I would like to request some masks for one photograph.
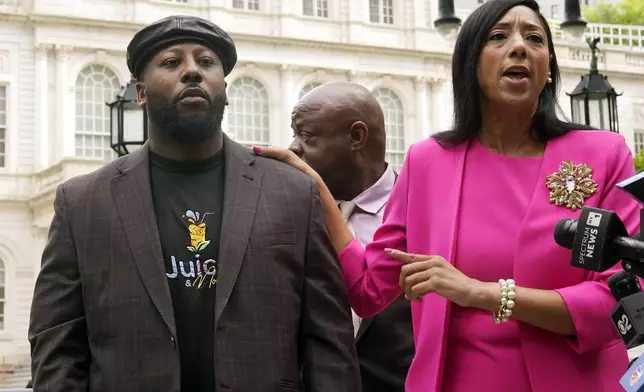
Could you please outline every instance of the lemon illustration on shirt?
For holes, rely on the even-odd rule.
[[[185,219],[189,222],[188,228],[190,240],[190,245],[187,246],[187,249],[194,253],[198,253],[204,250],[211,241],[206,239],[207,226],[204,220],[206,216],[213,214],[212,212],[207,212],[202,215],[198,212],[194,212],[191,210],[187,210],[183,217]]]

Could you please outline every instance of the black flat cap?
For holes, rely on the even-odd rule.
[[[222,63],[224,74],[228,75],[236,63],[237,59],[237,52],[233,41],[229,35],[217,25],[207,20],[201,18],[190,16],[175,15],[164,18],[149,25],[138,31],[131,40],[127,48],[127,64],[131,74],[138,79],[142,71],[153,56],[161,50],[175,44],[182,42],[190,42],[199,43],[210,48],[216,52]]]

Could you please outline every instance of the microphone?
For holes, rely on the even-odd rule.
[[[609,278],[607,283],[612,295],[618,302],[611,314],[611,318],[623,342],[627,349],[631,349],[644,343],[644,306],[644,291],[641,289],[639,281],[635,275],[629,272],[623,270],[616,273]]]
[[[624,390],[628,392],[644,392],[644,377],[642,377],[644,374],[644,356],[640,356],[633,361],[629,364],[629,368],[619,381]]]
[[[578,221],[573,219],[564,219],[557,222],[554,233],[555,242],[561,246],[572,250],[571,265],[576,267],[598,272],[606,271],[621,260],[628,260],[638,264],[640,259],[644,258],[644,242],[628,237],[628,232],[618,215],[614,212],[592,207],[583,207]]]

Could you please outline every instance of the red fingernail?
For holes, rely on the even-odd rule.
[[[257,153],[261,153],[262,151],[261,147],[257,146],[254,146],[253,149],[254,152]]]

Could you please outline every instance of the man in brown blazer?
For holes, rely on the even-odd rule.
[[[138,31],[128,47],[128,67],[138,80],[138,103],[145,107],[149,121],[149,141],[142,148],[90,174],[71,179],[58,187],[54,204],[55,211],[32,304],[29,338],[32,349],[32,370],[34,391],[89,392],[274,392],[278,391],[353,392],[360,390],[360,377],[354,345],[350,308],[336,256],[326,232],[318,191],[313,181],[285,164],[259,157],[222,135],[220,124],[227,103],[224,78],[237,62],[236,49],[229,35],[208,20],[173,15]]]

